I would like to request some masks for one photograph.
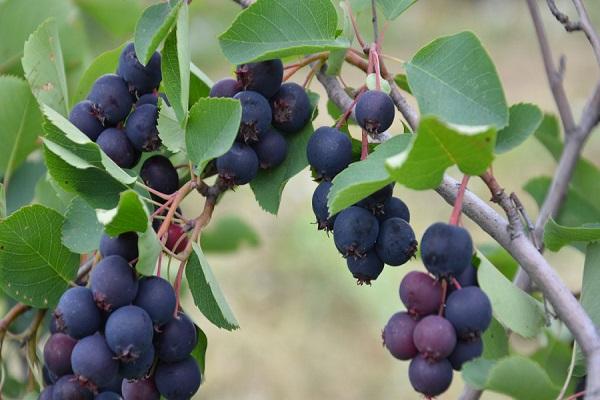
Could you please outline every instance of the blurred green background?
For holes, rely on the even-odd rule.
[[[233,333],[217,329],[207,322],[202,325],[209,341],[205,381],[197,398],[260,400],[291,399],[420,399],[408,382],[407,363],[394,360],[381,345],[381,330],[391,315],[402,308],[397,291],[402,276],[409,270],[423,268],[418,259],[400,268],[387,268],[372,286],[357,286],[328,236],[314,227],[310,201],[315,186],[306,170],[288,183],[283,196],[280,214],[276,217],[262,211],[246,186],[227,194],[215,212],[215,222],[229,215],[239,215],[260,234],[260,245],[227,255],[208,255],[214,272],[242,327]],[[406,60],[435,37],[472,29],[481,39],[497,66],[509,103],[534,102],[546,111],[555,111],[546,80],[537,44],[525,2],[518,0],[421,0],[387,28],[383,53]],[[70,89],[74,90],[79,75],[95,56],[127,40],[146,1],[124,0],[51,1],[69,5],[56,13],[67,22],[61,36],[70,76]],[[225,30],[241,9],[231,0],[194,0],[191,4],[191,32],[192,60],[214,80],[231,75],[232,69],[221,53],[216,36]],[[598,69],[587,41],[581,33],[567,34],[546,9],[545,1],[539,1],[555,57],[565,54],[567,61],[565,86],[577,116],[580,112],[587,95],[599,77]],[[532,138],[519,148],[498,158],[494,165],[494,173],[507,190],[517,192],[534,218],[537,212],[535,203],[520,187],[532,177],[551,174],[555,165],[549,154]],[[413,229],[419,238],[430,223],[449,219],[451,208],[432,192],[414,192],[397,186],[396,191],[411,207]],[[573,290],[579,290],[583,261],[582,254],[568,247],[557,254],[548,253],[549,259]],[[350,85],[359,86],[365,77],[351,66],[344,66],[343,79]],[[310,89],[321,94],[322,110],[315,124],[332,124],[325,110],[324,92],[315,78]],[[593,135],[584,153],[593,162],[599,163],[600,139]],[[18,73],[18,61],[0,52],[0,71]],[[478,245],[488,244],[491,239],[469,221],[464,221]],[[460,375],[456,373],[453,385],[440,399],[456,399],[463,387]],[[197,213],[201,206],[201,198],[190,198],[182,206],[186,214]],[[587,2],[594,21],[600,26],[600,2],[593,0]],[[478,180],[473,180],[469,188],[487,200],[489,194]],[[514,338],[514,344],[522,351],[533,352],[536,344]],[[359,22],[365,36],[370,36],[369,15],[360,15]],[[22,34],[6,29],[0,12],[0,38]],[[402,72],[402,64],[388,61],[390,70]],[[293,79],[302,84],[308,71],[302,71]],[[499,399],[503,397],[487,392],[483,399]],[[559,6],[570,11],[570,2],[558,1]],[[47,0],[17,0],[35,3]],[[0,0],[0,5],[14,1]]]

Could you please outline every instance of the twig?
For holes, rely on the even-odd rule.
[[[353,13],[351,5],[349,0],[345,0],[345,2],[351,21],[355,35],[356,38],[361,47],[364,49],[366,48],[366,43],[362,37],[360,33],[358,28],[356,19]]]
[[[376,0],[371,0],[372,11],[372,15],[373,33],[374,34],[373,39],[374,42],[377,47],[380,47],[380,38],[379,34],[378,21],[376,4]]]
[[[253,4],[254,2],[254,0],[232,0],[241,6],[242,8],[246,8]]]
[[[555,3],[555,0],[546,0],[550,10],[555,17],[565,28],[569,32],[577,31],[582,29],[580,22],[575,21],[571,21],[569,17],[564,13],[559,10]]]

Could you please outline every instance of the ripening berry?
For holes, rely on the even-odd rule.
[[[418,352],[414,344],[413,337],[414,330],[417,324],[416,320],[406,312],[396,312],[387,323],[382,333],[383,343],[390,353],[396,358],[402,360],[408,360],[414,358]]]
[[[99,118],[99,111],[96,110],[92,102],[88,100],[83,100],[74,105],[69,115],[69,121],[93,141],[96,141],[101,132],[105,129]]]
[[[437,315],[430,315],[419,321],[415,328],[413,337],[414,343],[421,354],[429,361],[438,361],[447,357],[451,354],[455,347],[457,340],[456,333],[453,326],[449,321],[442,317]]]
[[[421,243],[421,256],[427,270],[438,277],[454,277],[460,275],[465,269],[471,265],[473,250],[473,246],[471,238],[467,230],[461,227],[456,226],[443,223],[436,223],[427,228],[423,236]]]
[[[40,394],[38,400],[52,400],[53,398],[53,392],[54,386],[52,385],[45,387]]]
[[[296,83],[289,82],[283,84],[278,91],[270,100],[271,105],[273,112],[273,126],[285,133],[295,133],[300,131],[309,121],[311,117],[311,106],[309,98],[304,88]]]
[[[134,147],[123,130],[115,128],[107,128],[99,136],[96,141],[98,145],[111,160],[115,162],[119,167],[127,169],[133,168],[138,162],[141,155]]]
[[[45,365],[54,377],[60,377],[73,373],[71,365],[71,354],[74,347],[77,342],[74,338],[62,333],[52,334],[45,344],[43,352]]]
[[[399,266],[409,261],[414,255],[417,249],[417,242],[413,231],[411,227],[404,219],[398,218],[390,218],[381,223],[377,240],[376,249],[378,255],[385,264],[392,266]]]
[[[122,382],[122,390],[123,400],[160,400],[160,394],[158,391],[154,382],[154,378],[150,377],[150,378],[138,380],[133,380],[133,381],[124,379]]]
[[[165,244],[166,248],[175,253],[179,253],[187,247],[188,243],[188,239],[185,230],[179,225],[171,223],[169,226],[167,233],[167,240]]]
[[[209,94],[209,97],[218,98],[232,98],[238,93],[242,90],[241,84],[237,80],[230,78],[225,78],[216,82],[212,87]]]
[[[375,90],[370,90],[363,93],[359,98],[356,104],[355,113],[357,121],[361,127],[371,134],[377,134],[385,132],[392,124],[394,119],[395,109],[393,102],[389,95],[381,91]]]
[[[375,246],[379,232],[379,223],[375,217],[368,211],[362,208],[355,206],[351,206],[340,212],[337,216],[334,225],[334,242],[339,252],[346,257],[360,257]]]
[[[131,110],[133,104],[133,100],[129,90],[128,85],[120,76],[113,74],[106,74],[96,80],[91,89],[87,99],[93,103],[94,107],[98,112],[99,118],[103,121],[105,126],[115,126],[120,122],[124,121]]]
[[[154,52],[147,65],[141,64],[137,57],[135,50],[134,43],[130,43],[122,49],[119,59],[119,62],[117,70],[117,74],[123,78],[135,92],[139,95],[150,93],[157,89],[162,79],[161,68],[161,57],[158,52]]]
[[[452,367],[449,361],[445,359],[435,362],[430,362],[421,355],[417,355],[411,362],[409,366],[409,379],[411,384],[416,391],[421,393],[428,397],[434,397],[440,395],[448,389],[452,381],[453,374]]]
[[[244,64],[237,66],[236,71],[237,79],[244,90],[255,91],[260,93],[267,98],[271,98],[279,89],[281,85],[283,77],[283,62],[279,59],[269,60]]]
[[[442,301],[442,288],[440,283],[427,274],[419,271],[410,271],[403,279],[400,285],[399,292],[401,300],[410,314],[419,317],[430,315],[438,312]]]
[[[352,143],[349,137],[335,128],[325,127],[320,127],[312,135],[307,145],[307,157],[310,164],[315,170],[318,178],[323,178],[327,180],[333,179],[336,175],[347,167],[352,161]]]

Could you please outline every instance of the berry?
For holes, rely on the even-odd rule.
[[[45,386],[49,386],[55,383],[59,378],[55,374],[50,371],[46,365],[44,365],[42,369],[43,381],[43,382]],[[69,361],[70,363],[70,358]]]
[[[157,355],[161,361],[170,363],[184,360],[193,350],[197,341],[197,335],[196,328],[192,321],[184,313],[179,313],[178,316],[165,325],[158,336],[157,345]]]
[[[427,270],[438,277],[459,276],[471,263],[473,250],[473,246],[471,238],[467,230],[461,227],[456,226],[443,223],[436,223],[427,228],[423,236],[421,243],[421,256]]]
[[[101,310],[110,311],[117,309],[132,302],[136,295],[138,286],[134,271],[123,257],[114,255],[103,258],[92,271],[90,277],[91,284],[90,285],[96,304]]]
[[[91,400],[95,397],[92,392],[81,384],[81,382],[73,375],[65,375],[54,384],[52,392],[52,400]]]
[[[392,124],[394,119],[395,109],[392,99],[386,93],[376,90],[370,90],[363,93],[359,98],[356,104],[355,113],[357,121],[361,127],[371,134],[377,134],[385,132]]]
[[[453,368],[458,371],[461,369],[463,364],[481,356],[483,352],[483,343],[481,338],[476,338],[472,340],[466,341],[459,340],[454,350],[448,358]]]
[[[87,100],[84,100],[74,105],[69,115],[69,121],[93,141],[96,141],[101,132],[104,130],[102,123],[99,118],[98,112],[91,101]]]
[[[169,159],[161,155],[156,155],[147,159],[143,164],[140,171],[140,176],[147,186],[159,192],[167,195],[175,193],[179,188],[179,179],[177,171]],[[164,202],[161,198],[160,200]]]
[[[143,278],[139,282],[139,286],[137,295],[134,301],[135,305],[145,310],[148,314],[155,325],[163,325],[171,320],[175,311],[176,303],[176,297],[174,289],[168,281],[159,277],[152,276]]]
[[[385,201],[382,210],[376,215],[380,222],[384,221],[391,218],[401,218],[408,223],[410,222],[410,212],[406,204],[400,199],[396,197],[391,197]]]
[[[139,98],[135,104],[135,109],[139,108],[140,106],[150,104],[148,105],[158,106],[158,94],[154,92],[152,93],[145,94],[139,97]]]
[[[479,337],[481,333],[487,329],[491,322],[492,316],[492,307],[488,296],[480,289],[474,286],[470,286],[453,292],[447,298],[445,316],[451,322],[455,329],[459,338],[464,339]]]
[[[232,98],[238,93],[242,90],[240,83],[237,82],[237,80],[230,78],[225,78],[216,82],[212,87],[209,94],[209,97],[218,98]]]
[[[79,339],[92,334],[100,329],[101,321],[100,311],[96,307],[91,289],[82,287],[73,287],[64,292],[59,301],[54,313],[58,330],[67,334],[75,339]]]
[[[71,363],[76,376],[97,386],[102,386],[111,382],[118,373],[118,362],[109,348],[103,336],[97,333],[86,337],[78,341],[73,350],[71,357]]]
[[[160,394],[156,388],[153,378],[147,378],[149,379],[136,380],[132,381],[128,380],[122,380],[122,390],[123,400],[160,400]]]
[[[98,137],[96,142],[101,149],[106,153],[108,157],[116,163],[119,167],[129,169],[134,167],[138,162],[140,158],[140,154],[134,147],[123,130],[115,128],[107,128]]]
[[[286,133],[294,133],[298,132],[307,124],[311,117],[311,106],[309,98],[303,87],[295,83],[284,83],[277,92],[270,100],[271,107],[273,111],[273,118],[272,122],[274,127]]]
[[[377,220],[371,213],[366,210],[356,206],[352,206],[340,212],[337,217],[334,224],[334,242],[339,252],[346,257],[361,257],[369,250],[373,248],[377,240],[379,232],[379,224]]]
[[[315,190],[312,197],[312,208],[317,220],[317,225],[319,230],[324,230],[329,231],[333,230],[334,223],[337,215],[329,216],[329,210],[327,204],[327,197],[332,186],[332,183],[328,181],[321,181]]]
[[[114,392],[106,391],[108,392],[103,392],[99,394],[95,397],[95,400],[122,400],[120,395]]]
[[[422,355],[419,355],[412,360],[409,366],[409,379],[411,384],[416,391],[421,393],[428,397],[434,397],[440,395],[448,389],[452,381],[453,374],[451,365],[449,361],[445,359],[435,362],[431,362],[425,359]]]
[[[121,394],[121,387],[123,379],[118,373],[108,384],[102,386],[100,389],[101,392],[107,391],[116,393]]]
[[[109,347],[121,361],[128,362],[137,360],[141,357],[142,353],[146,351],[152,346],[153,334],[153,324],[148,313],[141,308],[132,305],[119,308],[110,315],[106,323],[105,331],[106,341]]]
[[[116,255],[120,256],[129,262],[131,262],[138,258],[138,235],[134,232],[125,232],[115,237],[111,237],[106,234],[103,234],[100,241],[99,250],[102,257],[107,257],[112,255]]]
[[[191,357],[188,357],[183,360],[175,363],[159,363],[156,369],[155,376],[155,380],[156,386],[161,395],[170,400],[185,400],[191,398],[197,391],[201,383],[201,373],[195,360]]]
[[[157,128],[158,114],[158,109],[155,105],[145,104],[136,108],[127,119],[125,131],[128,138],[136,149],[141,152],[149,152],[157,150],[160,148],[161,142]]]
[[[445,358],[451,354],[456,344],[457,340],[456,333],[451,323],[443,317],[435,315],[430,315],[419,321],[415,328],[413,338],[415,346],[424,357],[431,361],[438,361]]]
[[[440,283],[424,272],[412,271],[405,276],[401,282],[399,290],[400,298],[410,314],[419,317],[424,316],[438,312],[442,301],[442,288]]]
[[[347,167],[352,161],[352,143],[349,137],[338,130],[334,128],[326,127],[320,127],[311,136],[307,145],[307,157],[310,164],[315,170],[318,178],[324,178],[330,180]]]
[[[240,101],[242,108],[242,114],[238,136],[244,143],[253,143],[259,141],[269,130],[272,117],[272,112],[268,102],[260,93],[249,91],[237,93],[234,97]]]
[[[53,391],[54,387],[51,385],[46,387],[45,387],[42,392],[41,392],[39,397],[38,400],[52,400],[53,395]]]
[[[140,353],[138,358],[134,360],[124,361],[119,362],[119,376],[125,379],[139,379],[144,377],[148,372],[152,366],[154,361],[155,354],[155,350],[153,346],[151,346],[146,349]]]
[[[414,358],[418,352],[413,341],[413,332],[418,322],[406,312],[396,312],[390,319],[383,330],[382,337],[384,345],[395,358],[402,360],[408,360]]]
[[[398,266],[403,264],[410,260],[414,255],[417,249],[417,242],[413,231],[411,227],[404,219],[398,218],[389,218],[381,224],[377,240],[376,249],[378,255],[384,263],[393,266]]]
[[[387,185],[368,196],[357,203],[357,205],[366,209],[367,209],[377,216],[383,213],[384,206],[385,202],[391,198],[393,193],[394,183]]]
[[[154,52],[146,66],[142,65],[138,60],[133,43],[129,43],[122,51],[120,56],[117,70],[117,74],[123,78],[138,95],[142,95],[151,92],[158,87],[162,79],[161,68],[161,57],[158,52]]]
[[[286,158],[288,151],[288,145],[286,139],[278,132],[272,129],[264,134],[258,142],[252,145],[253,150],[256,152],[261,168],[266,169],[273,168],[281,164]]]
[[[228,152],[216,159],[216,167],[220,177],[230,186],[237,185],[243,185],[248,183],[255,178],[258,172],[259,165],[259,161],[255,151],[249,146],[245,144],[236,142]]]
[[[456,276],[456,280],[457,280],[461,287],[478,286],[477,269],[473,265],[469,265],[460,275]]]
[[[113,74],[106,74],[97,79],[93,85],[91,90],[87,98],[94,104],[94,108],[98,111],[98,115],[105,125],[114,126],[125,120],[132,107],[133,101],[126,82],[120,76]]]
[[[188,243],[188,239],[186,233],[182,227],[176,224],[171,224],[168,229],[168,233],[167,240],[165,246],[174,253],[178,253],[182,251],[186,248]]]
[[[52,372],[55,377],[59,377],[73,373],[71,366],[71,353],[77,341],[66,334],[60,333],[56,333],[51,335],[44,347],[43,351],[45,364],[48,369],[48,372]]]
[[[241,85],[244,90],[257,91],[267,98],[271,98],[280,88],[283,77],[283,62],[279,59],[273,59],[264,61],[239,65],[236,69],[237,80]]]
[[[371,280],[376,280],[377,278],[383,270],[384,264],[379,258],[374,250],[370,250],[363,257],[349,257],[346,259],[348,267],[354,278],[357,278],[359,284],[370,284]]]

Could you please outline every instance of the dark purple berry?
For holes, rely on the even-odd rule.
[[[157,128],[158,116],[158,109],[155,105],[146,104],[138,107],[131,113],[126,122],[126,135],[135,148],[141,152],[149,152],[157,150],[160,148],[161,142]]]
[[[132,97],[129,91],[127,83],[120,76],[113,74],[106,74],[97,79],[93,85],[87,99],[91,101],[105,125],[110,126],[115,126],[120,122],[124,121],[131,110],[133,103]]]
[[[153,364],[155,355],[155,350],[153,346],[150,346],[139,354],[138,358],[134,360],[125,361],[125,360],[120,361],[119,366],[119,376],[125,379],[140,379],[146,376]]]
[[[310,164],[315,170],[318,177],[330,180],[347,167],[352,161],[352,143],[349,137],[338,130],[334,128],[326,127],[320,127],[314,133],[309,140],[307,147],[307,157]]]
[[[131,303],[134,299],[137,293],[138,284],[135,276],[135,272],[124,258],[116,255],[112,255],[104,258],[98,263],[92,271],[90,277],[90,285],[96,304],[101,310],[108,311],[112,311]]]
[[[378,219],[382,222],[390,218],[403,218],[408,224],[410,221],[410,212],[406,204],[400,199],[396,197],[391,197],[384,202],[381,212],[377,214]]]
[[[100,313],[94,301],[92,291],[84,287],[74,287],[67,290],[61,297],[54,313],[56,320],[58,330],[67,334],[75,339],[79,339],[92,334],[100,329],[101,321]]]
[[[40,394],[38,400],[52,400],[53,396],[53,392],[54,386],[52,385],[45,387]]]
[[[374,250],[371,250],[361,257],[346,257],[347,265],[354,278],[358,281],[359,284],[370,284],[371,280],[376,280],[377,278],[383,270],[384,264],[379,258]]]
[[[440,395],[448,389],[452,381],[453,374],[452,367],[449,361],[445,359],[435,362],[430,362],[421,355],[419,355],[412,360],[409,366],[409,379],[411,384],[416,391],[423,394],[428,397],[434,397]]]
[[[106,323],[105,332],[106,340],[109,347],[119,360],[126,362],[136,361],[142,357],[140,356],[152,346],[153,335],[154,331],[152,321],[147,313],[140,307],[130,305],[119,308],[110,315]]]
[[[467,230],[461,227],[456,226],[443,223],[436,223],[427,228],[423,236],[421,243],[421,256],[427,270],[438,277],[448,277],[460,275],[465,269],[471,265],[473,250],[473,246],[471,238]]]
[[[88,336],[78,341],[73,350],[71,357],[71,362],[73,370],[76,376],[85,381],[88,381],[98,387],[103,386],[111,382],[118,373],[118,363],[106,342],[104,337],[98,333]]]
[[[442,288],[440,283],[424,272],[412,271],[405,276],[401,282],[399,290],[400,298],[410,314],[418,317],[422,317],[428,315],[433,314],[438,312],[442,301]]]
[[[475,339],[466,341],[459,340],[457,343],[455,348],[451,355],[448,358],[453,368],[458,371],[461,370],[463,364],[467,362],[475,359],[479,357],[483,354],[483,343],[480,337]]]
[[[102,386],[100,389],[101,392],[107,391],[116,393],[121,394],[121,387],[123,379],[118,373],[108,384]]]
[[[196,328],[192,321],[184,313],[179,313],[177,317],[173,319],[163,327],[158,336],[158,340],[156,345],[158,358],[164,362],[174,362],[183,360],[191,353],[195,346],[197,341],[197,335]]]
[[[122,380],[122,390],[123,400],[160,400],[160,394],[157,389],[154,382],[154,378],[147,378],[149,379],[136,380],[132,381],[128,380]]]
[[[288,145],[286,139],[280,133],[273,129],[272,129],[263,135],[257,143],[252,144],[252,147],[256,154],[259,160],[260,168],[267,169],[276,167],[282,163],[286,158],[288,151]]]
[[[232,98],[238,93],[242,90],[241,84],[234,79],[230,78],[225,78],[216,82],[212,87],[209,94],[209,97],[218,98]]]
[[[237,93],[234,97],[240,101],[242,109],[242,114],[238,136],[240,140],[246,143],[254,143],[260,140],[269,131],[272,117],[272,112],[268,101],[259,93],[251,91]]]
[[[273,112],[273,118],[272,122],[274,127],[286,133],[295,133],[300,131],[307,124],[311,117],[311,106],[309,98],[303,87],[295,83],[284,83],[270,101]]]
[[[121,396],[118,394],[114,392],[106,391],[108,392],[102,392],[98,394],[95,398],[95,400],[122,400]]]
[[[135,109],[143,105],[148,105],[146,104],[152,105],[156,107],[158,107],[158,93],[154,92],[146,94],[145,94],[139,97],[139,98],[135,104]]]
[[[245,144],[236,142],[228,152],[216,159],[216,167],[220,177],[230,186],[247,184],[256,177],[259,167],[259,160],[254,150],[249,146]]]
[[[60,378],[50,371],[46,365],[44,365],[42,369],[43,382],[45,386],[49,386],[55,383],[55,382]],[[70,359],[69,362],[70,364]]]
[[[362,207],[371,211],[374,215],[378,216],[383,213],[384,203],[391,198],[393,193],[394,183],[387,185],[368,196],[357,203],[358,206]]]
[[[133,43],[129,43],[122,51],[120,56],[117,70],[117,74],[123,78],[138,95],[142,95],[151,92],[158,87],[162,79],[161,68],[161,57],[158,52],[154,52],[146,66],[141,64],[137,57]]]
[[[136,232],[126,232],[115,237],[109,237],[106,233],[102,235],[99,247],[99,250],[102,257],[107,257],[112,255],[116,255],[120,256],[129,262],[131,262],[138,258],[138,236]]]
[[[177,171],[169,159],[161,155],[156,155],[147,159],[143,164],[140,171],[140,176],[147,186],[163,194],[167,195],[175,193],[179,188],[179,179]]]
[[[183,400],[190,399],[196,393],[200,386],[202,376],[199,368],[195,360],[190,356],[181,361],[173,363],[159,363],[156,369],[155,376],[155,380],[156,386],[161,395],[170,400]]]
[[[377,134],[385,132],[393,123],[395,111],[395,106],[390,96],[383,92],[376,90],[370,90],[363,93],[359,98],[356,104],[355,113],[357,121],[361,127],[371,134]]]
[[[327,204],[327,197],[332,186],[331,181],[321,181],[315,190],[312,197],[312,208],[317,221],[318,230],[324,230],[329,231],[333,230],[335,219],[337,215],[331,216],[329,214],[329,210]]]
[[[152,276],[143,278],[139,282],[138,292],[134,302],[135,305],[145,310],[148,314],[155,325],[163,325],[172,319],[175,311],[176,303],[176,297],[174,289],[168,281],[159,277]]]
[[[443,317],[435,315],[430,315],[419,321],[415,328],[413,338],[415,346],[424,357],[431,361],[437,361],[448,357],[453,351],[457,341],[456,333],[451,323]]]
[[[455,291],[449,295],[446,304],[445,316],[452,324],[456,330],[458,337],[463,340],[478,337],[487,329],[491,322],[492,316],[492,308],[491,303],[487,295],[480,289],[474,286],[470,286]]]
[[[98,137],[96,142],[98,145],[110,159],[114,161],[119,167],[129,169],[134,167],[138,162],[140,158],[140,154],[134,147],[123,130],[115,128],[107,128]]]
[[[379,223],[375,217],[368,211],[362,208],[356,206],[352,206],[340,212],[337,216],[334,225],[334,242],[339,252],[346,257],[360,257],[375,246],[379,232]]]
[[[283,77],[283,62],[279,59],[274,59],[265,61],[243,64],[238,66],[236,70],[237,79],[244,90],[257,91],[267,98],[271,98],[279,89],[281,85]]]
[[[87,388],[73,375],[65,375],[54,384],[52,392],[52,400],[92,400],[94,397],[93,393]]]
[[[95,109],[93,103],[88,100],[84,100],[74,105],[69,115],[69,121],[93,141],[96,141],[101,132],[105,129],[99,118],[98,110]]]
[[[376,249],[378,255],[384,263],[393,266],[398,266],[403,264],[410,260],[414,255],[417,249],[417,242],[413,231],[411,227],[404,219],[398,218],[390,218],[381,223],[377,240]]]
[[[402,360],[409,360],[416,356],[418,352],[413,341],[413,332],[418,322],[406,312],[398,312],[393,315],[388,322],[385,327],[382,334],[383,343],[390,353],[396,358]]]
[[[77,341],[68,335],[61,333],[52,334],[44,346],[44,362],[49,371],[52,372],[55,377],[60,377],[73,373],[71,365],[71,354]]]

